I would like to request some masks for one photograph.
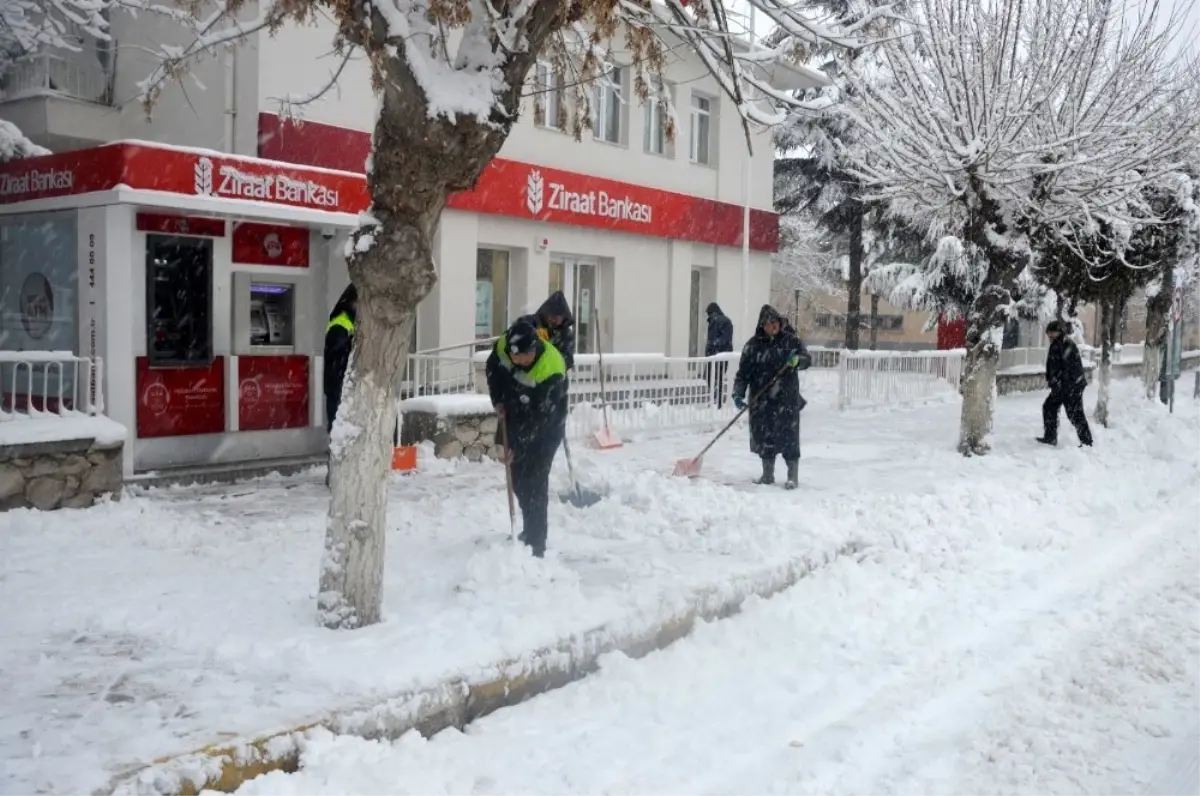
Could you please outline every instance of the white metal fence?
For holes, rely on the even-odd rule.
[[[478,353],[485,358],[498,337],[492,337],[467,343],[420,351],[410,355],[406,360],[405,373],[401,386],[402,398],[475,391],[475,368],[472,361]]]
[[[604,354],[603,388],[600,376],[600,357],[595,354],[577,354],[570,384],[571,415],[567,432],[574,437],[583,437],[603,426],[603,407],[607,407],[610,425],[619,432],[681,427],[725,421],[733,417],[732,390],[740,353],[733,352],[712,357],[674,357],[653,353]],[[808,403],[846,409],[853,407],[899,405],[956,393],[964,351],[852,351],[810,346],[813,366],[800,374],[800,388]],[[484,365],[491,349],[487,340],[482,349],[477,342],[414,354],[403,385],[405,396],[486,392]]]
[[[1044,368],[1048,347],[1043,347],[1003,348],[1000,359],[999,370]],[[1144,344],[1115,344],[1113,348],[1113,364],[1127,364],[1140,363],[1144,355]],[[1099,364],[1100,349],[1089,345],[1079,345],[1081,357],[1085,364]]]
[[[20,352],[0,351],[0,422],[28,418],[100,414],[104,412],[103,390],[103,361],[99,358],[94,360],[68,352],[24,351]]]

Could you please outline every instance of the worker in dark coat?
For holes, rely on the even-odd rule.
[[[324,349],[324,390],[327,426],[327,430],[331,430],[340,404],[345,375],[354,343],[357,302],[357,291],[352,283],[342,293],[330,314],[325,336]]]
[[[717,302],[712,302],[706,307],[707,323],[707,337],[705,351],[706,357],[733,351],[733,323],[722,311]],[[725,378],[728,366],[728,361],[710,362],[707,368],[707,378],[709,389],[718,408],[723,407]]]
[[[1078,347],[1067,335],[1068,330],[1065,324],[1059,321],[1053,321],[1046,327],[1046,334],[1050,341],[1046,362],[1046,378],[1051,392],[1043,404],[1044,435],[1036,441],[1049,445],[1056,445],[1060,408],[1065,409],[1067,417],[1076,430],[1081,446],[1092,446],[1093,440],[1083,405],[1083,395],[1087,385],[1086,375]]]
[[[785,318],[769,305],[763,305],[755,334],[744,346],[734,384],[734,403],[740,409],[750,406],[751,451],[759,455],[762,461],[762,476],[753,482],[759,484],[774,484],[775,458],[781,454],[787,465],[786,489],[795,489],[798,481],[798,463],[800,455],[799,422],[804,400],[800,393],[797,371],[807,369],[811,364],[811,358],[806,348]]]
[[[499,419],[498,439],[507,444],[513,489],[522,512],[523,530],[519,538],[538,557],[544,556],[548,531],[549,474],[558,447],[564,439],[567,415],[566,366],[564,358],[552,343],[541,339],[537,327],[524,318],[514,323],[498,340],[486,363],[486,374],[490,397]]]
[[[323,387],[327,425],[327,432],[331,432],[340,405],[346,372],[353,347],[356,331],[357,290],[351,283],[342,293],[330,314],[324,341],[324,360]],[[327,487],[330,482],[331,462],[328,466],[325,481]]]
[[[563,291],[554,291],[534,314],[518,318],[530,323],[540,330],[540,335],[543,340],[551,343],[563,358],[568,372],[574,368],[575,338],[574,328],[575,320]]]

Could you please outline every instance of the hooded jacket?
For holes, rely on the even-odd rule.
[[[545,329],[547,333],[546,339],[557,349],[565,361],[567,370],[573,370],[574,364],[575,342],[574,324],[575,320],[563,291],[555,291],[542,304],[534,314],[521,317],[517,321],[526,321],[541,329]],[[551,327],[547,321],[550,315],[561,316],[564,320],[560,326]]]
[[[351,284],[342,293],[329,315],[330,324],[327,328],[324,345],[324,390],[327,406],[335,409],[340,401],[345,374],[353,346],[354,336],[353,327],[356,321],[356,312],[352,305],[357,301],[357,292],[355,286]],[[347,329],[344,324],[334,322],[343,315],[348,319],[351,328]]]
[[[734,385],[734,393],[750,400],[751,451],[762,456],[782,455],[787,460],[799,459],[799,414],[805,403],[800,393],[798,375],[793,371],[785,372],[772,382],[794,354],[797,358],[796,372],[811,366],[811,356],[785,317],[769,305],[763,305],[755,334],[743,348]],[[780,331],[773,337],[767,336],[764,326],[770,320],[780,321]]]
[[[705,356],[712,356],[716,354],[733,351],[733,327],[732,322],[723,312],[716,302],[712,302],[707,306],[706,311],[708,325],[705,352]]]
[[[533,456],[552,456],[564,437],[567,414],[566,369],[564,359],[551,342],[540,340],[535,326],[525,320],[518,320],[496,342],[485,366],[489,395],[494,406],[503,407],[504,415],[500,422],[505,424],[508,434],[508,444],[518,458]],[[511,361],[513,353],[535,353],[535,360],[530,366],[524,368]]]

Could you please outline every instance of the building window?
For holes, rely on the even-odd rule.
[[[500,335],[506,330],[508,319],[508,280],[510,255],[508,251],[491,249],[478,249],[477,255],[475,326],[475,339],[484,339]]]
[[[0,226],[0,348],[19,351],[77,351],[79,346],[77,285],[78,277],[78,260],[75,212],[66,215],[9,221]]]
[[[550,129],[562,129],[565,125],[565,109],[562,99],[562,81],[551,65],[540,61],[536,66],[535,75],[534,120],[537,126]]]
[[[623,76],[622,69],[618,67],[613,67],[597,78],[594,90],[593,125],[596,140],[612,143],[621,143],[622,80]]]
[[[77,353],[80,345],[78,284],[79,264],[76,213],[71,211],[50,216],[12,218],[0,223],[0,349],[8,351],[59,351]],[[73,397],[76,393],[76,370],[69,365],[29,362],[22,365],[0,363],[0,411],[55,411],[74,408]],[[60,408],[58,402],[60,394],[65,400]]]
[[[661,155],[666,154],[666,129],[668,120],[666,103],[662,98],[663,91],[656,83],[650,86],[650,92],[645,108],[644,143],[645,151],[650,154]]]
[[[150,365],[206,365],[211,364],[213,352],[212,317],[212,288],[213,256],[212,239],[169,235],[148,235],[146,241],[147,305],[147,354]]]
[[[815,326],[818,328],[830,328],[833,324],[833,316],[827,313],[822,313],[815,316]]]
[[[712,165],[711,152],[712,100],[705,96],[693,93],[691,97],[691,109],[690,113],[691,121],[689,155],[691,162],[704,165]]]

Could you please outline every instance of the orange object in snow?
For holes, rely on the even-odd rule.
[[[417,450],[415,446],[398,446],[393,449],[393,453],[391,465],[391,470],[404,472],[415,470],[417,465]]]

